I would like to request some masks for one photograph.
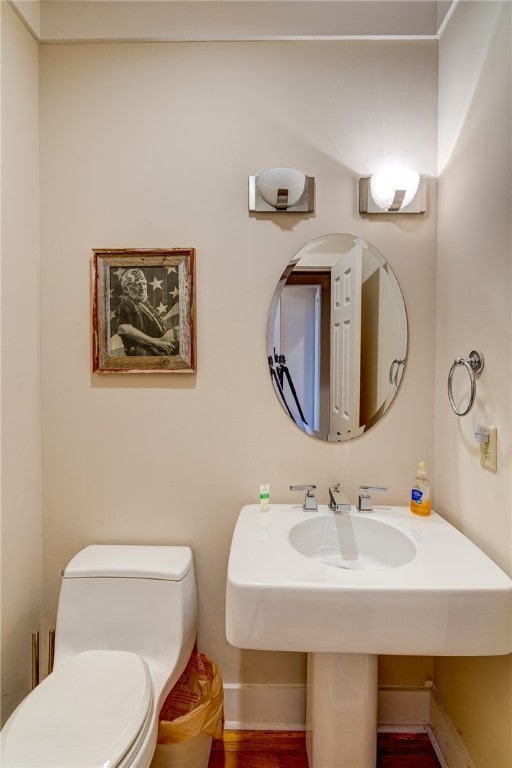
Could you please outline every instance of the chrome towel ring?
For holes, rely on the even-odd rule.
[[[470,412],[474,404],[476,392],[476,384],[475,377],[482,372],[484,365],[484,357],[482,353],[474,350],[469,353],[469,358],[456,358],[450,369],[448,377],[448,395],[450,404],[453,411],[457,416],[464,416]],[[471,389],[468,404],[464,410],[458,411],[454,401],[452,389],[453,383],[453,376],[456,368],[460,366],[464,366],[469,374]]]

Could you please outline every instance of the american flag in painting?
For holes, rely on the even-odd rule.
[[[147,301],[158,313],[166,331],[173,331],[175,340],[179,339],[179,279],[177,267],[147,266],[138,266],[146,278],[148,295]],[[112,355],[124,355],[123,343],[117,332],[118,319],[117,312],[123,293],[120,282],[122,276],[126,269],[132,269],[133,265],[125,267],[110,267],[109,275],[110,283],[110,349]]]

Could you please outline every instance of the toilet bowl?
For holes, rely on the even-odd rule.
[[[183,671],[195,644],[197,621],[197,597],[192,553],[189,547],[110,545],[93,545],[76,554],[63,573],[56,623],[54,671],[24,699],[8,720],[1,733],[1,766],[5,768],[149,768],[156,744],[159,712],[164,699]]]

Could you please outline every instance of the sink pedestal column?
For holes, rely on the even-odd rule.
[[[308,653],[307,680],[307,751],[310,768],[376,768],[377,708],[377,655],[330,653]]]

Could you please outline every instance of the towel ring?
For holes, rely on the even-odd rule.
[[[453,411],[457,416],[464,416],[470,412],[474,404],[476,392],[476,384],[475,377],[482,372],[484,365],[484,358],[482,353],[474,350],[470,354],[468,358],[456,358],[450,369],[448,377],[448,395],[450,404]],[[464,410],[458,411],[455,404],[452,391],[453,381],[453,376],[456,368],[460,366],[464,366],[468,373],[470,379],[471,387],[470,397],[467,406]]]

